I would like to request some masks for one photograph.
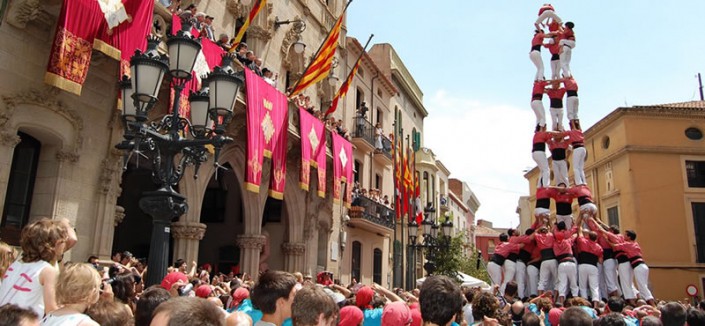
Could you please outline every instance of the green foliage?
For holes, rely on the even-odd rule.
[[[459,271],[489,283],[490,280],[486,270],[484,262],[480,261],[480,265],[478,269],[477,263],[479,254],[471,244],[465,244],[466,234],[463,232],[451,238],[447,249],[436,249],[434,253],[436,266],[436,270],[434,274],[439,275],[445,275],[455,278],[457,272]],[[471,252],[471,255],[467,255],[466,252]]]

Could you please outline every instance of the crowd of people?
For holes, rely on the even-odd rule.
[[[364,188],[361,188],[359,182],[355,181],[352,191],[352,206],[359,206],[360,201],[355,199],[362,197],[367,198],[375,202],[385,206],[391,209],[394,209],[393,202],[391,202],[388,195],[382,195],[381,190],[375,188],[368,190]]]
[[[195,262],[189,267],[185,261],[177,260],[159,284],[146,287],[144,263],[125,252],[114,255],[112,260],[102,261],[93,256],[85,263],[62,262],[63,255],[77,242],[73,228],[67,220],[52,220],[44,218],[27,225],[21,233],[21,255],[9,246],[0,244],[0,325],[165,325],[255,325],[390,326],[413,325],[636,325],[705,325],[705,301],[696,307],[676,302],[651,302],[641,299],[629,302],[618,296],[592,302],[578,296],[555,302],[549,291],[521,300],[517,282],[510,281],[489,291],[459,286],[456,281],[446,276],[428,276],[419,288],[408,291],[399,288],[391,290],[374,283],[365,285],[354,281],[344,287],[330,272],[319,272],[314,281],[310,275],[269,270],[261,272],[255,281],[246,275],[225,275],[214,272],[208,264],[198,267]]]

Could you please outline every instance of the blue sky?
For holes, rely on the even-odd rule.
[[[535,120],[529,104],[534,68],[528,57],[534,21],[542,1],[493,0],[489,1],[447,0],[431,1],[387,0],[354,0],[349,9],[347,21],[348,35],[364,40],[374,32],[373,43],[391,43],[424,92],[424,103],[430,114],[425,122],[424,145],[432,149],[451,171],[452,176],[468,182],[482,203],[476,217],[489,220],[502,227],[517,226],[518,218],[515,209],[519,195],[528,195],[528,185],[521,171],[534,165],[530,157],[531,135]],[[557,13],[565,21],[574,21],[577,44],[573,52],[571,68],[580,88],[580,119],[585,130],[617,107],[691,101],[699,98],[696,74],[705,70],[705,1],[674,1],[628,0],[614,1],[597,0],[593,1],[552,1]],[[550,75],[548,51],[543,50],[546,72]],[[461,137],[470,141],[456,142]]]

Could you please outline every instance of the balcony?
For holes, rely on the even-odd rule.
[[[382,149],[376,148],[374,151],[374,160],[383,165],[390,165],[393,163],[392,150],[392,144],[390,140],[386,137],[382,135],[381,137]]]
[[[447,195],[441,194],[440,197],[440,212],[443,214],[449,211],[449,198]]]
[[[366,152],[371,152],[375,149],[374,142],[374,128],[372,124],[363,116],[357,116],[353,118],[352,143],[358,148]]]
[[[349,226],[356,227],[380,234],[389,234],[393,230],[395,221],[394,220],[395,215],[394,210],[382,204],[376,202],[366,197],[361,196],[353,201],[353,205],[349,211],[350,219]]]

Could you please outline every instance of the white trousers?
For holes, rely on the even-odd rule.
[[[549,282],[555,282],[557,275],[557,262],[554,258],[550,260],[546,260],[542,262],[540,266],[538,288],[539,291],[552,290],[549,286]]]
[[[563,108],[550,108],[550,112],[552,120],[552,128],[554,131],[558,131],[558,130],[562,131],[564,130],[563,123],[562,125],[564,111]]]
[[[604,269],[603,263],[598,263],[598,267],[597,265],[598,271],[599,289],[599,293],[601,296],[606,298],[609,295],[607,290],[604,276],[604,272],[603,267]]]
[[[517,283],[517,287],[518,291],[517,297],[520,298],[528,297],[526,290],[526,282],[527,268],[526,264],[522,261],[517,261],[516,264],[515,282]]]
[[[570,230],[572,227],[573,219],[572,215],[556,215],[556,223],[563,222],[565,223],[566,229],[566,230]]]
[[[527,268],[527,286],[526,291],[528,296],[538,295],[538,289],[539,275],[540,273],[538,268],[530,264]]]
[[[594,301],[599,301],[601,298],[599,292],[599,286],[598,267],[590,264],[579,264],[578,266],[579,278],[578,276],[579,283],[580,295],[585,298],[590,297]]]
[[[561,63],[560,60],[551,60],[550,64],[551,68],[551,72],[552,76],[551,79],[555,80],[560,78]]]
[[[633,271],[636,282],[639,292],[640,297],[646,300],[653,300],[653,295],[648,287],[649,273],[649,269],[646,264],[642,263],[633,269]]]
[[[572,50],[575,46],[575,41],[563,39],[558,43],[561,47],[562,52],[560,54],[560,60],[561,68],[563,73],[563,77],[567,78],[572,76],[570,65],[572,53]]]
[[[574,120],[578,119],[579,101],[578,96],[568,96],[566,99],[566,113],[568,120]]]
[[[563,262],[558,265],[558,280],[556,288],[557,288],[559,295],[565,297],[567,293],[568,288],[570,288],[571,294],[575,296],[578,294],[579,288],[577,282],[577,271],[576,264],[571,261],[566,261],[568,262]]]
[[[529,57],[532,62],[536,67],[537,71],[534,80],[541,80],[545,79],[544,73],[545,71],[540,51],[532,50]]]
[[[575,185],[587,184],[586,182],[586,178],[584,170],[584,165],[587,153],[585,147],[579,147],[577,148],[573,148],[572,157],[572,166],[574,174]]]
[[[569,184],[568,173],[567,162],[564,160],[553,160],[552,163],[552,168],[554,175],[554,181],[556,185],[563,183],[567,186]]]
[[[539,24],[543,23],[546,19],[550,18],[552,19],[559,24],[563,23],[562,22],[561,18],[553,11],[555,10],[546,10],[540,14],[535,22],[535,24]]]
[[[545,110],[542,100],[532,100],[530,104],[531,107],[536,117],[536,124],[541,126],[545,126],[546,125],[546,121]]]
[[[619,281],[624,298],[628,300],[636,298],[636,294],[633,287],[633,270],[629,262],[628,262],[618,264]]]
[[[504,275],[502,283],[501,282],[500,293],[503,295],[506,288],[507,283],[514,280],[515,275],[516,271],[516,263],[512,261],[507,259],[504,263],[503,267],[504,271]]]
[[[615,291],[618,291],[619,289],[617,269],[617,263],[616,259],[612,258],[613,259],[607,259],[603,261],[603,267],[602,274],[604,278],[607,292],[606,295]]]
[[[492,283],[491,285],[501,285],[502,283],[502,266],[499,265],[494,262],[490,261],[487,265],[487,270]]]
[[[537,182],[537,188],[547,187],[550,186],[550,173],[549,164],[546,155],[546,151],[532,151],[532,157],[536,163],[540,171],[541,176]]]

